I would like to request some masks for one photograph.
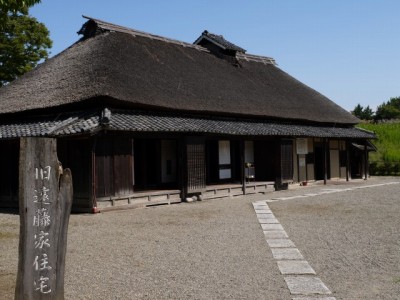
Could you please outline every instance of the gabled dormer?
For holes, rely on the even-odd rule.
[[[238,53],[243,54],[247,51],[246,50],[232,43],[227,40],[221,35],[212,34],[205,29],[201,35],[194,43],[195,45],[199,45],[206,48],[213,54],[220,58],[228,60],[234,64],[238,63],[236,56]]]

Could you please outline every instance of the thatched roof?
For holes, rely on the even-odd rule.
[[[94,19],[90,19],[84,26],[81,32],[85,33],[85,37],[64,51],[0,90],[0,115],[40,109],[61,107],[65,110],[65,105],[80,104],[88,100],[103,96],[112,99],[113,103],[131,108],[143,107],[206,114],[293,120],[337,124],[356,124],[359,120],[324,96],[298,81],[262,57],[241,53],[237,57],[237,66],[226,60],[218,58],[202,47],[140,32]]]

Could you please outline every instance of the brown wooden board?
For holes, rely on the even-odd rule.
[[[64,299],[64,273],[68,222],[73,198],[72,177],[69,169],[62,170],[59,163],[56,152],[56,139],[44,138],[21,138],[20,147],[20,171],[19,188],[20,226],[19,259],[17,281],[15,293],[15,300],[26,299],[32,300],[41,299]]]

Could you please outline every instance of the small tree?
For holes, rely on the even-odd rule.
[[[48,49],[52,47],[52,42],[49,37],[49,32],[45,25],[39,22],[34,18],[28,15],[28,5],[39,2],[40,1],[8,1],[0,0],[0,86],[4,85],[32,69],[42,60],[48,58]]]

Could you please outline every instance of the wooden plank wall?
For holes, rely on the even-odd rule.
[[[95,173],[96,197],[103,197],[124,195],[133,193],[133,172],[132,139],[127,137],[114,137],[102,137],[97,139],[95,151]]]
[[[58,139],[57,153],[60,161],[63,167],[71,169],[74,177],[73,186],[74,190],[73,211],[82,208],[90,209],[92,206],[91,196],[92,176],[92,168],[91,153],[93,144],[93,140],[89,138],[69,139],[65,138]]]

